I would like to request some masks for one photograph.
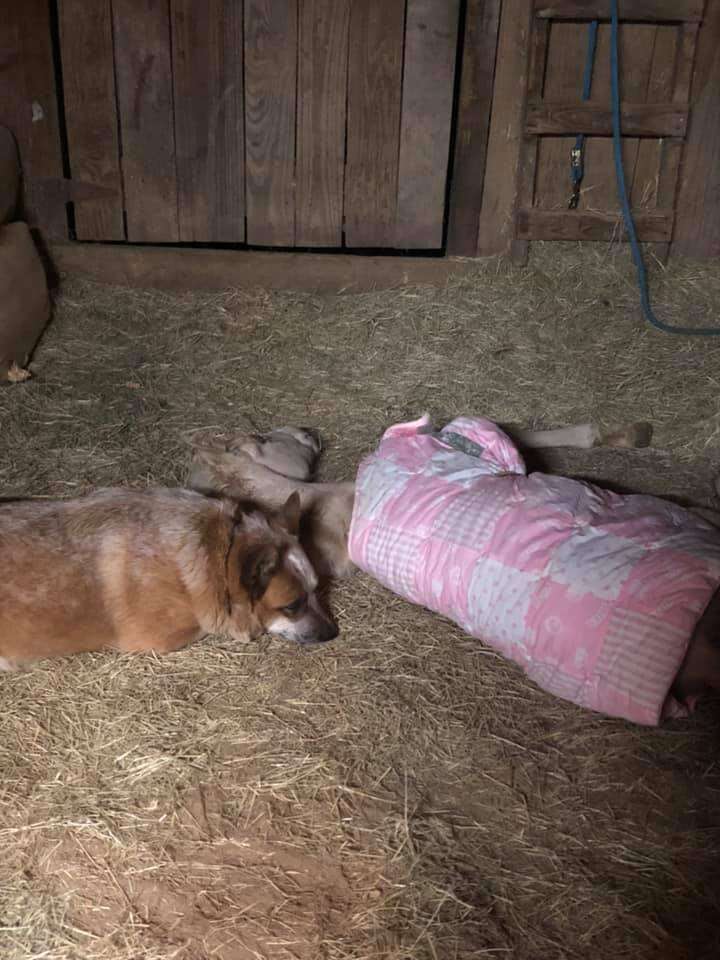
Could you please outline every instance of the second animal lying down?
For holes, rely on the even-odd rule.
[[[301,541],[316,571],[323,577],[343,577],[354,568],[347,549],[355,497],[355,482],[323,483],[310,482],[321,447],[317,432],[313,429],[284,426],[265,434],[238,434],[228,442],[195,442],[187,484],[193,489],[213,495],[222,493],[234,498],[250,498],[271,509],[277,509],[295,492],[300,498],[302,517]],[[556,447],[587,449],[594,447],[632,448],[648,446],[653,432],[649,424],[640,422],[605,430],[593,422],[547,430],[512,428],[512,436],[523,449],[542,449]]]
[[[317,577],[297,539],[299,503],[295,495],[273,515],[254,506],[177,489],[130,490],[109,488],[75,500],[0,502],[0,669],[12,669],[27,660],[108,648],[128,652],[153,651],[163,653],[178,649],[208,633],[222,633],[242,642],[266,631],[303,643],[331,640],[338,630],[322,611],[315,596]]]
[[[619,496],[589,484],[541,474],[529,475],[513,442],[497,425],[479,418],[459,418],[437,433],[425,419],[389,428],[377,449],[361,463],[356,484],[316,485],[288,479],[266,467],[278,431],[262,439],[248,438],[231,452],[197,451],[190,483],[252,494],[268,502],[297,489],[307,512],[309,555],[327,572],[347,571],[350,559],[401,596],[441,613],[518,663],[544,689],[589,708],[652,725],[668,715],[682,715],[706,686],[720,687],[720,531],[686,510],[654,497]],[[262,462],[255,457],[257,443],[263,448]],[[297,437],[298,449],[313,440]]]

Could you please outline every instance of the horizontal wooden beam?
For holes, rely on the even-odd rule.
[[[626,239],[621,215],[579,211],[522,209],[518,212],[516,224],[517,238],[525,240],[582,240],[605,241]],[[672,236],[673,216],[671,212],[661,211],[637,213],[634,218],[639,239],[643,242],[669,242]]]
[[[664,21],[675,22],[697,22],[702,21],[704,0],[623,0],[620,4],[620,16],[623,21],[658,22]],[[573,20],[610,19],[610,0],[553,0],[535,0],[535,13],[538,17],[550,19]]]
[[[583,134],[599,136],[612,136],[612,116],[610,110],[575,102],[557,103],[544,101],[536,104],[528,104],[525,131],[529,135],[566,135]],[[684,137],[687,129],[688,111],[673,104],[626,104],[622,104],[622,135],[637,137]]]
[[[465,273],[473,269],[473,261],[439,257],[410,257],[319,254],[187,248],[77,242],[53,244],[50,251],[54,266],[61,275],[79,276],[105,283],[169,290],[223,290],[234,287],[275,289],[314,292],[357,292],[391,288],[414,284],[443,284],[451,276]]]

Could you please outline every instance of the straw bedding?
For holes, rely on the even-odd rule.
[[[0,955],[7,960],[371,960],[468,960],[472,958],[698,958],[715,956],[720,942],[720,787],[718,702],[708,701],[692,719],[651,731],[597,716],[545,695],[482,644],[360,575],[332,588],[328,600],[340,621],[341,638],[324,649],[304,650],[270,639],[242,648],[216,637],[164,659],[86,656],[0,677]],[[538,245],[529,269],[519,270],[491,260],[443,289],[415,288],[339,297],[246,291],[180,296],[65,281],[52,325],[35,357],[33,380],[0,391],[0,494],[69,496],[102,484],[180,483],[192,435],[293,423],[318,426],[328,444],[322,474],[347,479],[387,425],[429,409],[438,421],[469,411],[501,421],[554,425],[598,417],[606,422],[646,418],[656,426],[654,449],[553,454],[544,465],[627,489],[666,494],[692,504],[718,507],[711,482],[720,465],[720,343],[662,336],[642,325],[625,252]],[[711,322],[720,308],[720,266],[678,262],[653,277],[657,308],[670,322]]]

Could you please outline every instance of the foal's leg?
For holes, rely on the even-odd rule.
[[[583,449],[588,449],[599,446],[621,448],[637,448],[649,446],[652,435],[652,428],[650,424],[640,422],[617,428],[604,429],[593,423],[589,423],[548,430],[530,430],[511,425],[507,427],[508,432],[519,445],[527,449],[538,449],[554,447],[569,447]]]

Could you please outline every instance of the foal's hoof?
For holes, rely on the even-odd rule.
[[[653,433],[653,428],[651,424],[646,422],[637,422],[621,428],[613,428],[604,433],[602,433],[596,445],[618,448],[644,448],[650,445]]]

